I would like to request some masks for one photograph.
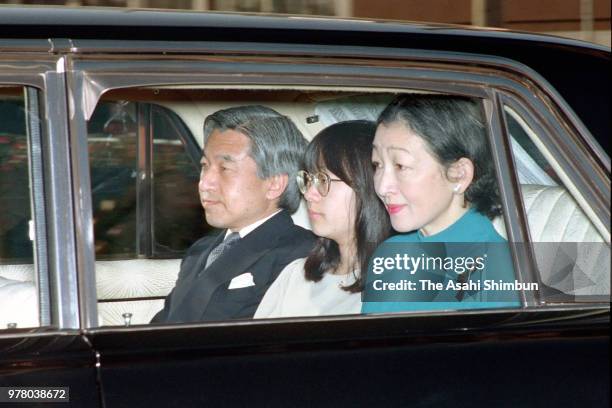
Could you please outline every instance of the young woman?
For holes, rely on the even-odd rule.
[[[287,266],[267,291],[255,314],[255,318],[306,316],[359,313],[361,309],[361,292],[363,288],[363,278],[361,272],[367,270],[368,260],[375,249],[390,233],[390,224],[384,206],[375,196],[371,160],[371,147],[376,124],[366,121],[348,121],[332,125],[321,131],[308,146],[305,156],[305,170],[298,173],[298,184],[307,204],[309,217],[313,232],[319,237],[317,243],[308,257],[294,261]]]
[[[431,261],[431,270],[422,267],[413,274],[404,273],[403,278],[410,277],[415,283],[414,290],[374,291],[374,281],[379,280],[375,287],[381,289],[384,279],[393,280],[403,276],[395,270],[385,276],[379,271],[369,276],[363,312],[375,312],[401,310],[518,306],[516,293],[512,291],[485,290],[485,280],[515,282],[512,264],[506,241],[494,229],[491,220],[502,213],[493,163],[488,146],[481,107],[476,99],[438,95],[412,95],[397,97],[380,115],[373,145],[372,157],[375,188],[378,196],[385,205],[393,228],[402,234],[392,237],[383,244],[375,256],[390,257],[394,252],[403,251],[412,257]],[[443,284],[441,289],[423,289],[420,279]],[[455,285],[473,280],[474,285]],[[466,258],[480,260],[466,264]],[[438,258],[445,262],[444,266],[435,262]],[[428,243],[445,243],[432,246]]]

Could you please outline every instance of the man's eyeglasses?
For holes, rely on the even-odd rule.
[[[313,185],[317,191],[321,196],[326,196],[329,192],[330,186],[332,181],[343,181],[339,179],[334,179],[330,178],[330,176],[323,172],[319,172],[315,174],[311,174],[302,170],[297,173],[297,182],[299,189],[302,194],[306,194],[309,188]]]

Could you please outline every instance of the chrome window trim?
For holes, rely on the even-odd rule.
[[[70,57],[65,57],[65,71],[66,75],[61,77],[66,80],[65,89],[65,96],[67,103],[67,110],[66,114],[70,147],[68,154],[72,169],[71,179],[73,186],[73,193],[74,235],[75,264],[78,280],[78,327],[83,328],[96,326],[98,322],[97,305],[93,304],[92,310],[92,298],[94,304],[96,298],[95,257],[91,195],[91,181],[89,171],[87,129],[85,121],[74,119],[80,107],[75,104],[74,94],[82,91],[82,84],[71,73],[73,69]]]
[[[512,256],[516,275],[520,282],[540,282],[535,268],[535,260],[530,246],[523,244],[529,242],[529,235],[526,212],[522,204],[519,181],[512,154],[512,148],[510,138],[506,130],[505,122],[497,90],[490,89],[490,100],[492,105],[488,129],[493,132],[489,137],[494,164],[497,175],[508,242],[512,249]],[[538,306],[542,304],[539,291],[520,291],[521,304],[525,307]]]
[[[61,69],[55,72],[51,70],[45,74],[46,87],[44,91],[45,104],[47,108],[48,132],[43,152],[45,173],[52,175],[45,179],[45,194],[47,198],[47,232],[50,258],[49,263],[53,293],[52,298],[56,299],[53,320],[62,329],[80,329],[79,316],[80,303],[76,263],[77,251],[75,243],[74,191],[78,190],[78,184],[74,184],[70,152],[69,132],[67,122],[66,90],[64,73]],[[57,64],[63,64],[59,58]]]
[[[43,169],[43,140],[45,136],[45,127],[40,115],[45,111],[41,93],[37,88],[25,87],[25,105],[28,113],[27,118],[28,157],[30,173],[30,200],[32,204],[32,218],[34,222],[34,234],[35,238],[33,243],[35,272],[38,289],[38,305],[40,326],[51,326],[51,319],[52,308],[49,290],[49,278],[47,233],[46,226],[44,185],[45,175]]]
[[[476,97],[485,97],[485,91],[474,84],[482,83],[483,77],[480,73],[466,72],[454,75],[427,67],[367,67],[351,66],[351,70],[360,74],[347,73],[347,66],[339,63],[325,64],[318,61],[298,61],[291,59],[271,61],[267,59],[260,60],[233,58],[220,61],[214,57],[209,60],[195,61],[123,61],[91,61],[74,60],[74,78],[83,84],[84,92],[70,103],[83,111],[83,116],[88,120],[102,94],[114,89],[136,87],[181,85],[208,85],[221,87],[225,85],[285,85],[289,87],[312,86],[322,87],[347,87],[356,88],[355,83],[367,77],[368,84],[360,88],[373,90],[378,88],[397,89],[407,88],[429,90],[444,92],[448,90],[447,82],[452,81],[456,83],[453,89],[457,92]],[[409,69],[411,75],[407,75]]]
[[[0,85],[21,86],[31,87],[36,90],[29,93],[30,102],[37,100],[40,112],[40,143],[33,142],[31,149],[34,149],[31,159],[34,170],[30,177],[42,177],[42,183],[38,180],[32,180],[34,203],[36,207],[33,212],[36,222],[36,256],[38,257],[37,273],[43,273],[38,268],[46,265],[48,273],[48,286],[49,294],[41,297],[41,325],[47,333],[67,332],[79,328],[79,314],[76,266],[74,261],[75,257],[73,213],[72,208],[72,190],[70,182],[70,170],[68,134],[66,124],[67,116],[63,65],[61,57],[57,56],[23,53],[3,53],[0,57]],[[43,278],[39,285],[45,285]],[[44,305],[47,298],[51,302]],[[5,335],[0,330],[0,337]]]
[[[48,39],[24,39],[13,38],[9,39],[0,39],[0,55],[5,55],[12,52],[13,53],[36,52],[45,53],[50,51],[52,40]]]
[[[0,85],[30,86],[41,90],[45,90],[45,73],[55,71],[56,66],[52,58],[30,53],[21,54],[11,53],[0,53]]]

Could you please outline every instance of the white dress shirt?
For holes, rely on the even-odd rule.
[[[240,238],[243,238],[258,227],[271,218],[282,211],[282,209],[280,209],[275,212],[267,217],[266,217],[255,222],[245,227],[244,227],[238,231]],[[224,239],[225,240],[230,233],[235,232],[228,229],[227,230]]]

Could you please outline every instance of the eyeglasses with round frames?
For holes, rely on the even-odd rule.
[[[296,180],[300,191],[304,196],[313,183],[315,188],[320,195],[324,197],[329,193],[331,182],[336,181],[343,181],[339,179],[333,179],[327,174],[323,172],[319,172],[315,174],[311,174],[301,169],[297,174]]]

